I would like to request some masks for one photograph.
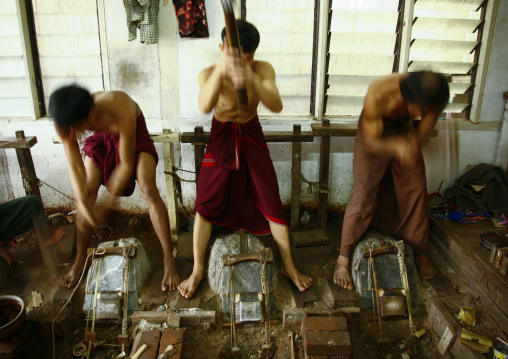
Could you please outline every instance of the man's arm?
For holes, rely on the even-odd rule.
[[[275,80],[276,76],[275,71],[272,65],[266,62],[259,62],[255,72],[252,73],[252,82],[253,88],[262,103],[269,109],[274,112],[279,112],[282,110],[283,106],[281,99]]]
[[[365,138],[365,143],[368,149],[375,154],[384,155],[392,155],[399,159],[403,164],[410,164],[413,160],[419,149],[419,145],[414,135],[402,136],[392,136],[385,138],[382,137],[384,128],[382,115],[385,104],[385,99],[381,96],[375,93],[368,93],[364,101],[364,105],[363,114],[364,114],[363,131]]]
[[[118,149],[119,163],[114,169],[106,186],[109,193],[115,196],[120,196],[128,185],[134,175],[135,165],[136,137],[136,115],[133,111],[132,107],[130,106],[122,108],[124,109],[118,115],[119,140]],[[106,203],[111,204],[112,198]]]
[[[429,112],[423,115],[419,125],[415,133],[415,137],[418,144],[420,148],[427,144],[430,138],[432,130],[433,130],[437,122],[439,113],[433,112]]]
[[[198,98],[198,104],[199,110],[205,113],[211,112],[217,103],[222,85],[222,80],[223,72],[221,66],[217,65],[210,68],[208,68],[200,72],[198,76],[198,83],[200,87]]]
[[[86,179],[86,174],[84,165],[81,156],[78,144],[76,138],[76,134],[74,130],[70,129],[66,131],[55,125],[58,135],[61,137],[63,145],[69,165],[69,174],[75,199],[77,203],[78,210],[83,212],[84,216],[91,225],[96,226],[97,222],[90,210],[87,206],[85,201],[87,196]]]

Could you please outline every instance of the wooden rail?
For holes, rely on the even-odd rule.
[[[16,131],[16,137],[6,137],[0,138],[0,148],[4,149],[11,148],[15,149],[23,181],[24,188],[27,195],[35,195],[42,200],[39,188],[39,181],[36,174],[31,153],[31,149],[37,142],[36,136],[25,137],[24,130]]]
[[[268,143],[292,143],[292,171],[291,194],[291,216],[290,227],[293,232],[298,230],[301,187],[301,182],[302,178],[301,171],[301,146],[302,142],[314,142],[314,137],[311,131],[302,132],[300,124],[295,124],[292,131],[270,131],[264,132],[265,141]],[[210,132],[203,132],[203,127],[197,126],[193,132],[183,132],[181,135],[181,142],[194,145],[195,155],[196,181],[199,179],[199,173],[204,156],[205,150],[205,146],[209,140]]]
[[[329,177],[330,155],[330,137],[356,137],[357,133],[357,123],[345,123],[331,124],[329,119],[325,119],[320,123],[316,123],[311,125],[313,136],[321,136],[320,153],[319,186],[318,209],[318,224],[320,228],[326,230],[327,226],[328,200],[329,196]],[[431,133],[431,137],[437,137],[438,131],[434,129]],[[418,127],[420,121],[414,121],[414,126]]]

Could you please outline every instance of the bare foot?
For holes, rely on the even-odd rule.
[[[164,260],[164,274],[161,286],[161,290],[164,291],[170,290],[171,291],[176,290],[180,282],[180,278],[178,274],[177,269],[176,263],[174,258],[171,254],[168,260]]]
[[[281,269],[281,274],[286,277],[290,279],[294,284],[301,292],[305,291],[310,287],[312,283],[312,279],[306,276],[301,274],[293,265],[293,268],[289,271],[285,269],[287,268],[283,265]]]
[[[203,277],[203,272],[197,273],[193,272],[189,278],[183,281],[179,284],[177,289],[182,296],[183,297],[187,299],[190,299],[196,290],[199,284],[202,281]]]
[[[353,290],[353,286],[349,268],[350,258],[345,256],[339,255],[335,269],[334,275],[333,277],[334,283],[340,286],[349,290]]]
[[[0,246],[0,257],[4,258],[7,263],[10,267],[14,266],[17,262],[16,258],[10,253],[8,249],[3,246]]]
[[[74,287],[77,283],[78,282],[84,267],[85,261],[76,259],[70,270],[63,277],[61,281],[61,285],[65,287],[70,288]]]
[[[417,255],[419,256],[415,256],[415,261],[418,267],[419,272],[423,279],[426,280],[431,279],[435,277],[437,273],[435,269],[431,263],[427,255]]]

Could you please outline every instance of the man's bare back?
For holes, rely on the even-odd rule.
[[[429,72],[422,72],[410,74],[392,74],[373,81],[369,88],[364,100],[362,130],[362,141],[370,153],[399,161],[403,165],[408,165],[421,156],[421,147],[427,143],[438,116],[447,103],[449,95],[448,85],[444,76]],[[355,238],[350,229],[363,224],[360,220],[350,216],[343,227],[343,232],[348,234],[342,238],[341,249],[334,275],[334,283],[352,291],[353,286],[350,274],[350,247],[359,240]],[[417,118],[422,118],[416,132],[390,136],[383,136],[385,130],[397,125],[399,121]],[[420,273],[424,279],[432,278],[436,273],[426,254],[423,253],[416,258]],[[364,208],[371,203],[359,203]],[[354,206],[353,213],[358,209]],[[344,243],[347,243],[344,250]],[[357,153],[355,149],[355,158]]]
[[[56,130],[61,137],[69,164],[70,177],[78,210],[76,223],[78,230],[76,259],[70,270],[62,279],[62,286],[74,287],[85,264],[87,250],[92,228],[105,220],[108,209],[112,207],[116,197],[124,194],[125,189],[133,183],[133,178],[137,180],[144,199],[148,206],[151,220],[162,247],[164,255],[163,261],[164,269],[161,287],[162,291],[174,290],[180,281],[177,272],[171,245],[168,214],[157,188],[155,179],[157,155],[155,148],[149,137],[141,110],[137,103],[126,94],[119,91],[96,92],[92,94],[76,85],[61,87],[50,96],[50,112],[55,121]],[[108,168],[103,161],[93,162],[94,146],[91,146],[92,155],[88,153],[83,163],[75,132],[89,130],[119,135],[106,142],[101,133],[95,140],[117,158]],[[94,208],[100,185],[105,184],[109,193],[104,208]],[[139,134],[149,139],[144,141],[141,149],[137,149],[137,136],[138,118],[141,125]],[[100,149],[96,156],[102,156]]]

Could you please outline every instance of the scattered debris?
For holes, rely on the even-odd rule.
[[[415,335],[418,339],[419,338],[426,334],[426,332],[427,332],[425,328],[422,328],[422,329],[415,333]]]
[[[144,343],[136,352],[131,358],[134,359],[138,359],[145,350],[146,352],[147,347],[146,343],[145,345]]]
[[[466,307],[464,306],[460,308],[460,311],[458,317],[459,321],[469,326],[474,327],[476,320],[475,315],[475,311],[473,307]]]
[[[490,349],[493,345],[492,340],[486,337],[470,332],[466,330],[462,330],[460,342],[472,350],[482,353],[489,353]]]
[[[27,309],[27,313],[35,308],[41,307],[40,306],[43,302],[42,296],[39,292],[35,291],[32,291],[31,298],[30,296],[29,303]]]

